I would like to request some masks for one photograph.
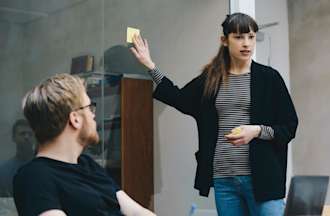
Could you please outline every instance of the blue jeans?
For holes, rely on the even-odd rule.
[[[233,177],[215,178],[214,183],[215,199],[217,210],[219,216],[280,216],[284,214],[284,203],[283,199],[266,201],[267,202],[256,202],[254,198],[251,180],[251,176],[237,176]]]

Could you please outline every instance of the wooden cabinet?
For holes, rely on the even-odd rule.
[[[150,80],[131,78],[126,78],[122,76],[106,75],[95,75],[85,76],[87,84],[87,91],[92,101],[97,102],[96,118],[98,131],[100,136],[100,144],[87,149],[86,152],[94,157],[114,178],[120,185],[122,189],[134,199],[144,206],[153,209],[153,195],[154,191],[153,176],[153,113],[152,90],[152,81]]]

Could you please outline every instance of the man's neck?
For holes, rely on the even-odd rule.
[[[76,164],[78,163],[78,159],[83,150],[83,146],[78,143],[76,138],[66,136],[63,134],[58,137],[52,141],[45,144],[39,147],[36,157],[44,157],[69,163]]]

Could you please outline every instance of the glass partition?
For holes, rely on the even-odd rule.
[[[122,157],[120,148],[121,116],[120,109],[121,81],[125,78],[150,79],[145,68],[138,63],[129,49],[131,45],[126,40],[127,27],[139,28],[143,37],[148,39],[153,59],[159,68],[179,86],[182,86],[200,73],[202,68],[216,53],[219,47],[220,23],[228,12],[229,2],[225,0],[192,1],[188,0],[145,0],[133,1],[111,0],[0,0],[0,6],[0,82],[0,99],[2,103],[0,118],[0,135],[2,139],[0,150],[0,190],[4,191],[0,196],[0,216],[16,214],[12,198],[11,186],[5,185],[3,179],[11,179],[19,166],[9,165],[19,150],[17,145],[13,127],[16,121],[24,118],[21,109],[21,100],[25,93],[42,80],[57,73],[73,73],[86,78],[88,94],[97,105],[96,118],[100,141],[99,145],[91,146],[86,150],[96,161],[110,171],[120,183]],[[179,118],[163,104],[156,102],[154,109],[155,114],[154,127],[150,131],[155,131],[154,170],[155,187],[150,183],[150,187],[155,188],[155,207],[159,215],[184,215],[194,202],[203,209],[214,209],[213,198],[205,199],[199,197],[193,186],[196,163],[193,154],[197,148],[197,134],[194,122]],[[24,126],[23,134],[30,147],[29,151],[23,154],[31,156],[35,150],[36,140],[31,136],[30,129]],[[5,170],[10,170],[11,174],[7,174]]]
[[[18,168],[32,158],[35,151],[36,141],[28,125],[24,119],[21,109],[21,99],[30,88],[51,75],[58,73],[71,73],[73,59],[82,56],[90,56],[94,57],[93,71],[103,67],[99,63],[103,57],[103,0],[2,0],[0,4],[0,71],[1,75],[0,88],[0,99],[2,103],[2,111],[0,115],[1,138],[0,163],[0,216],[17,215],[12,198],[12,179]],[[99,91],[93,94],[101,94]]]
[[[2,142],[0,153],[0,206],[0,216],[16,214],[12,198],[12,179],[18,168],[32,158],[36,149],[36,141],[21,111],[21,100],[26,92],[45,78],[58,73],[67,73],[76,74],[86,79],[88,93],[92,101],[97,102],[96,119],[100,140],[99,144],[87,148],[84,152],[90,155],[100,164],[110,171],[119,184],[121,173],[120,164],[121,160],[120,147],[120,82],[123,77],[133,77],[141,79],[151,79],[146,73],[146,69],[139,64],[129,49],[130,44],[126,43],[126,25],[134,25],[134,16],[127,22],[121,19],[126,15],[120,15],[122,8],[127,9],[125,5],[116,1],[92,0],[3,0],[0,4],[0,61],[1,83],[0,101],[7,101],[2,106],[3,111],[0,115],[0,122]],[[143,13],[139,17],[142,23]]]

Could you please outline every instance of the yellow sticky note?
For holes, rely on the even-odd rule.
[[[128,43],[132,43],[132,39],[134,35],[138,35],[140,34],[140,30],[135,28],[129,27],[127,27],[127,41]]]
[[[233,129],[232,130],[230,135],[239,135],[241,133],[242,129],[239,127],[237,127]]]

